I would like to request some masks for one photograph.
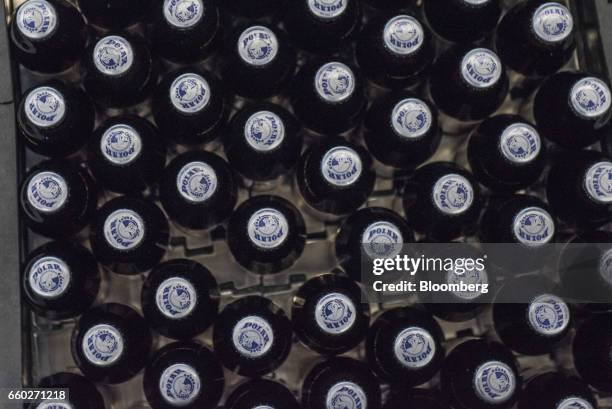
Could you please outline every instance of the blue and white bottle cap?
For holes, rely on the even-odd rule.
[[[134,211],[129,209],[119,209],[110,214],[106,219],[104,223],[104,235],[107,243],[114,248],[120,250],[130,250],[137,247],[145,237],[145,227],[144,222],[140,215]]]
[[[468,179],[461,175],[457,174],[447,174],[439,179],[435,184],[433,190],[433,199],[436,206],[440,211],[446,214],[453,215],[461,214],[470,208],[474,199],[474,188]]]
[[[46,213],[51,213],[60,210],[65,204],[69,194],[67,184],[63,177],[56,173],[46,171],[35,174],[30,180],[27,186],[27,198],[29,203],[37,210]]]
[[[528,310],[528,320],[534,331],[543,336],[556,336],[563,332],[569,324],[570,320],[570,313],[567,304],[559,297],[549,294],[543,294],[531,301]]]
[[[464,80],[470,85],[476,88],[487,88],[495,85],[500,80],[503,71],[503,67],[499,58],[493,51],[485,48],[477,48],[468,52],[463,58],[461,64],[461,73]]]
[[[523,209],[514,217],[513,224],[513,233],[518,242],[526,246],[535,247],[549,243],[553,238],[555,231],[555,222],[549,212],[539,207],[529,207]]]
[[[172,277],[163,281],[156,290],[156,304],[159,311],[166,317],[172,319],[180,319],[189,316],[192,312],[197,304],[197,294],[193,285],[186,279],[178,277]]]
[[[252,315],[254,316],[248,316],[240,320],[234,327],[232,335],[233,344],[238,353],[248,358],[258,358],[266,354],[270,349],[274,341],[274,334],[271,326],[268,321],[261,317]]]
[[[414,98],[409,98],[403,100],[396,104],[393,110],[391,119],[393,128],[398,135],[411,139],[420,137],[427,133],[431,128],[433,115],[428,105],[421,100]]]
[[[326,396],[326,409],[344,409],[348,408],[353,409],[367,409],[367,397],[362,387],[352,382],[347,381],[334,384],[329,390]]]
[[[186,73],[181,75],[173,81],[170,87],[170,99],[174,107],[179,111],[186,114],[192,114],[202,111],[208,104],[211,97],[211,90],[209,84],[203,77],[198,74],[192,73]]]
[[[202,18],[206,11],[201,0],[164,0],[164,17],[168,23],[175,27],[183,29],[189,28],[197,24]]]
[[[74,409],[74,408],[71,403],[65,400],[57,401],[53,400],[55,401],[45,401],[36,406],[36,409]]]
[[[249,219],[247,228],[249,238],[258,248],[271,250],[281,246],[287,239],[289,232],[289,224],[284,214],[276,209],[270,208],[264,208],[253,213]]]
[[[556,405],[556,409],[594,409],[590,402],[582,398],[578,397],[570,397],[564,399]]]
[[[55,257],[49,256],[38,259],[31,267],[28,273],[28,279],[31,290],[41,297],[50,299],[59,297],[68,289],[71,279],[71,273],[69,268],[64,261]]]
[[[352,148],[344,146],[337,146],[327,151],[324,155],[321,162],[321,173],[326,181],[332,185],[342,187],[349,186],[358,181],[361,175],[363,166],[361,159],[357,152]]]
[[[452,285],[462,284],[469,285],[478,285],[480,286],[489,284],[488,274],[484,269],[479,271],[479,270],[475,268],[470,270],[467,270],[462,274],[457,273],[454,269],[447,270],[446,279],[447,284]],[[460,300],[468,302],[474,300],[482,295],[482,291],[471,291],[467,290],[465,291],[453,291],[451,294]]]
[[[244,129],[244,135],[247,142],[255,151],[262,152],[267,152],[275,149],[283,142],[285,135],[285,127],[283,122],[279,116],[269,111],[259,111],[250,116],[246,122]]]
[[[59,91],[51,87],[43,86],[33,90],[26,96],[24,109],[27,119],[33,124],[38,127],[45,128],[57,125],[61,122],[65,115],[66,109],[66,105],[64,97]]]
[[[385,25],[383,34],[384,38],[384,43],[387,49],[396,54],[404,56],[412,54],[420,49],[423,43],[425,34],[422,26],[418,20],[411,16],[407,15],[399,15],[390,19]]]
[[[105,131],[100,141],[100,149],[105,159],[109,162],[115,165],[121,166],[130,164],[138,158],[142,150],[142,141],[137,131],[131,126],[124,124],[115,124]]]
[[[586,119],[600,117],[607,113],[612,105],[612,100],[610,88],[600,79],[593,77],[586,77],[576,82],[570,91],[571,104],[577,114]]]
[[[361,240],[363,249],[367,256],[372,259],[381,258],[393,258],[401,252],[404,241],[403,235],[398,227],[394,224],[384,221],[377,221],[367,226],[362,235]]]
[[[532,126],[524,123],[514,123],[507,127],[503,132],[500,139],[500,146],[503,156],[509,161],[513,163],[527,163],[532,161],[537,158],[541,150],[542,145],[540,136],[536,129]]]
[[[197,203],[202,203],[211,198],[217,190],[218,184],[218,179],[215,171],[209,164],[198,161],[186,164],[178,173],[176,181],[176,186],[182,197],[190,202]]]
[[[314,85],[318,94],[323,100],[334,103],[341,102],[349,98],[353,93],[355,89],[355,76],[352,70],[346,65],[340,62],[331,62],[325,64],[319,68],[315,76]]]
[[[257,66],[262,66],[270,63],[275,59],[279,51],[279,42],[274,32],[268,28],[263,26],[254,26],[243,31],[238,40],[238,52],[243,61],[250,65]]]
[[[395,357],[401,365],[409,369],[419,369],[428,365],[434,357],[436,352],[436,345],[434,340],[430,333],[424,329],[419,327],[409,327],[401,331],[396,337],[394,343],[394,351]]]
[[[315,307],[315,320],[320,329],[325,333],[335,335],[344,333],[350,330],[355,322],[356,316],[356,311],[354,303],[350,298],[343,294],[334,292],[325,295],[318,300]]]
[[[92,327],[87,330],[83,338],[81,347],[85,357],[92,365],[103,367],[108,366],[116,362],[122,356],[124,348],[124,340],[119,330],[113,326],[105,324],[100,324]]]
[[[182,363],[178,363],[170,366],[163,371],[160,377],[159,384],[159,391],[164,400],[173,406],[179,407],[189,405],[200,395],[201,387],[201,382],[199,374],[192,366]]]
[[[99,72],[109,76],[117,76],[123,74],[130,69],[134,61],[134,54],[131,44],[124,38],[120,36],[112,35],[100,39],[95,46],[93,52],[93,58],[95,66]]]
[[[29,39],[36,40],[44,39],[53,33],[57,25],[57,14],[55,9],[52,4],[45,0],[28,0],[20,6],[15,17],[17,26],[20,32]]]
[[[308,6],[311,13],[316,16],[323,19],[332,19],[337,17],[343,14],[347,7],[349,1],[355,1],[353,0],[308,0]]]
[[[603,161],[595,164],[588,169],[585,176],[584,183],[587,192],[591,199],[599,203],[607,204],[612,202],[612,162]]]
[[[563,5],[557,2],[548,2],[537,8],[533,14],[532,21],[532,28],[538,37],[545,42],[553,43],[562,41],[572,34],[574,24],[571,12]]]
[[[600,275],[604,280],[607,283],[612,286],[612,248],[604,252],[600,258],[599,265],[599,271]]]
[[[509,400],[515,392],[516,388],[516,376],[511,368],[505,363],[498,361],[489,361],[478,367],[474,376],[474,385],[476,392],[481,399],[490,404],[500,404]]]

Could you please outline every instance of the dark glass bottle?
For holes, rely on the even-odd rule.
[[[58,320],[75,317],[86,311],[93,303],[97,297],[100,286],[100,275],[97,263],[90,252],[79,244],[55,241],[48,243],[37,248],[30,253],[25,261],[22,276],[22,284],[25,295],[25,299],[34,312],[49,319]]]
[[[217,292],[217,282],[209,270],[198,262],[185,259],[173,259],[160,264],[151,270],[143,285],[141,297],[143,313],[148,323],[154,330],[167,337],[177,339],[190,339],[206,330],[213,322],[217,315],[219,306],[219,299]]]
[[[548,372],[539,375],[528,381],[519,401],[518,405],[518,409],[593,409],[598,407],[597,401],[588,386],[583,381],[576,377],[570,377],[554,372]]]
[[[283,8],[286,0],[259,0],[255,2],[248,0],[224,0],[221,4],[221,6],[225,7],[233,13],[239,16],[254,19],[278,14]]]
[[[366,150],[362,147],[338,137],[324,139],[322,143],[309,148],[302,156],[296,171],[297,186],[306,204],[317,211],[334,216],[339,216],[349,214],[364,204],[373,190],[376,177],[372,169],[372,159]]]
[[[397,393],[391,395],[391,397],[383,407],[383,409],[406,409],[406,402],[410,402],[410,409],[450,409],[446,402],[440,399],[439,392],[434,390],[413,389],[408,391],[402,390]]]
[[[480,183],[497,192],[512,192],[529,187],[541,177],[546,161],[546,148],[537,129],[522,117],[515,115],[497,115],[487,119],[476,128],[471,135],[468,146],[468,160],[472,171]]]
[[[278,105],[266,102],[260,102],[243,108],[232,118],[227,135],[223,142],[226,154],[230,165],[246,178],[256,181],[269,181],[290,173],[297,162],[302,149],[302,141],[301,126],[290,112]]]
[[[145,119],[129,115],[109,118],[95,131],[88,145],[88,165],[95,179],[104,187],[109,190],[121,193],[129,193],[137,191],[142,191],[153,186],[162,174],[166,159],[166,148],[158,133],[157,128]]]
[[[379,10],[386,11],[398,11],[413,7],[412,6],[413,1],[409,0],[364,0],[364,3]]]
[[[357,284],[348,278],[333,273],[321,275],[309,280],[301,287],[293,298],[292,305],[292,319],[294,326],[294,330],[300,340],[311,349],[325,355],[335,355],[343,353],[356,347],[366,336],[369,326],[369,317],[370,309],[368,304],[364,302],[366,298],[365,294]]]
[[[465,170],[450,162],[435,162],[421,167],[407,180],[403,195],[403,205],[405,213],[411,216],[407,219],[410,227],[416,231],[425,235],[430,239],[443,241],[453,239],[465,234],[473,232],[482,207],[479,189],[472,175]]]
[[[38,383],[37,388],[42,389],[68,389],[68,400],[45,400],[31,403],[26,406],[27,409],[104,409],[106,408],[103,396],[93,383],[81,375],[65,372],[59,372],[44,378]]]
[[[13,16],[10,26],[10,32],[13,54],[16,60],[30,70],[47,73],[55,73],[63,71],[75,64],[80,58],[87,44],[88,34],[85,22],[78,9],[66,0],[29,0],[18,7]]]
[[[212,73],[185,68],[168,74],[161,80],[155,91],[152,108],[154,117],[162,135],[172,141],[179,144],[194,145],[210,142],[217,137],[226,120],[229,110],[229,101],[223,84]]]
[[[386,88],[399,89],[418,85],[423,79],[433,62],[435,54],[435,47],[432,34],[423,26],[419,20],[411,15],[402,14],[387,18],[377,18],[372,20],[366,25],[357,42],[355,54],[359,66],[366,77],[375,83]]]
[[[200,409],[215,409],[222,396],[225,382],[223,370],[218,360],[209,348],[195,341],[187,341],[168,344],[155,353],[145,368],[143,384],[146,399],[153,409],[171,409],[175,408]]]
[[[93,252],[97,260],[115,273],[129,275],[141,273],[155,266],[166,253],[169,239],[169,229],[167,220],[161,210],[153,203],[136,197],[122,196],[111,200],[103,205],[98,211],[92,226],[90,237]]]
[[[428,102],[423,100],[408,92],[401,92],[376,101],[368,110],[365,120],[364,140],[367,148],[374,157],[385,165],[401,169],[413,169],[420,165],[432,156],[439,146],[441,139],[441,132],[438,122],[438,113],[436,108]]]
[[[42,162],[30,169],[21,185],[20,194],[21,211],[26,225],[35,232],[51,238],[68,237],[80,232],[91,220],[97,206],[97,192],[95,186],[87,173],[83,168],[66,161],[50,160]]]
[[[87,49],[83,64],[83,86],[88,93],[100,106],[113,108],[125,108],[142,102],[150,95],[157,80],[156,67],[147,43],[141,36],[124,32],[113,32],[96,40]]]
[[[573,351],[574,363],[577,371],[581,378],[592,386],[603,392],[612,392],[612,358],[609,353],[612,348],[612,313],[595,314],[589,318],[578,327],[573,343]]]
[[[301,255],[305,245],[306,235],[304,220],[300,212],[291,203],[284,199],[276,196],[262,195],[264,196],[255,196],[242,203],[232,215],[229,221],[227,239],[229,248],[236,261],[248,270],[260,274],[270,274],[279,272],[292,266]]]
[[[515,359],[511,351],[500,344],[479,339],[469,339],[455,347],[448,355],[443,365],[441,373],[441,386],[443,395],[450,403],[453,408],[466,409],[510,408],[514,406],[521,390],[522,382]]]
[[[160,202],[171,220],[188,229],[200,230],[209,228],[222,222],[229,218],[236,204],[237,198],[237,190],[232,171],[225,160],[213,153],[202,151],[191,151],[175,157],[165,170],[160,183]]]
[[[78,0],[78,5],[90,24],[101,28],[110,29],[118,29],[125,28],[136,23],[144,20],[147,14],[153,6],[153,0],[132,0],[128,1],[122,0]]]
[[[543,0],[530,0],[518,4],[505,14],[497,30],[496,37],[496,47],[502,61],[510,68],[528,77],[543,77],[553,74],[565,65],[571,58],[575,49],[574,24],[572,13],[562,3]]]
[[[424,4],[424,10],[426,18],[430,25],[436,33],[448,41],[462,43],[472,43],[483,39],[491,33],[492,33],[496,26],[502,11],[501,0],[427,0]]]
[[[19,105],[17,116],[18,127],[29,149],[44,156],[57,157],[66,156],[80,149],[86,142],[94,127],[95,111],[93,104],[86,94],[81,90],[57,81],[50,81],[26,91]]]
[[[289,45],[284,32],[270,25],[240,25],[229,38],[225,50],[225,59],[222,71],[222,77],[225,83],[236,93],[246,98],[263,99],[279,94],[288,85],[292,78],[296,67],[296,53]]]
[[[338,61],[331,61],[322,63],[309,63],[300,69],[295,79],[291,94],[291,102],[296,116],[307,128],[322,134],[337,134],[345,132],[357,126],[366,108],[366,102],[364,86],[360,72],[353,65]]]
[[[440,327],[430,314],[420,309],[409,307],[391,309],[385,312],[377,318],[369,332],[366,344],[366,354],[369,364],[379,377],[397,387],[406,388],[416,386],[424,383],[431,379],[439,370],[443,362],[445,353],[442,344],[444,336]]]
[[[268,408],[281,409],[299,409],[300,406],[294,395],[284,386],[280,383],[265,379],[249,380],[242,384],[231,393],[226,402],[224,407],[227,409],[255,409],[260,408],[264,409]]]
[[[211,55],[220,48],[222,32],[219,13],[215,0],[157,0],[156,20],[151,33],[151,40],[153,53],[167,60],[179,63],[193,63],[207,59]]]
[[[552,76],[545,81],[536,94],[533,107],[534,118],[542,136],[566,149],[581,149],[600,140],[606,131],[605,127],[612,116],[612,96],[609,86],[601,79],[577,72],[562,72]]]
[[[152,347],[152,338],[145,320],[132,308],[121,304],[111,303],[97,306],[82,315],[72,335],[71,349],[74,361],[84,375],[91,381],[108,384],[117,384],[127,381],[137,374],[145,365]]]
[[[283,363],[289,354],[292,344],[292,332],[291,323],[282,309],[268,299],[258,296],[249,296],[233,302],[225,307],[215,322],[213,337],[214,341],[214,348],[224,366],[229,369],[241,375],[251,377],[258,377],[273,371]]]

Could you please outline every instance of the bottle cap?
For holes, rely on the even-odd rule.
[[[399,135],[408,138],[417,138],[422,136],[430,130],[432,123],[432,113],[427,104],[420,100],[415,98],[409,98],[401,101],[394,107],[391,120],[394,131]]]
[[[59,297],[68,289],[71,279],[71,273],[69,268],[65,262],[58,258],[49,256],[38,259],[31,267],[28,273],[28,280],[30,288],[39,296],[50,299]]]
[[[29,0],[18,9],[16,17],[16,23],[20,32],[27,37],[33,40],[38,40],[46,38],[53,33],[57,25],[57,14],[55,9],[48,1],[42,0]]]
[[[383,221],[377,221],[367,226],[362,235],[361,241],[363,249],[370,259],[383,258],[392,258],[401,252],[404,239],[402,234],[397,226],[389,222]]]
[[[320,67],[315,76],[315,88],[318,94],[323,100],[334,103],[344,101],[352,95],[355,89],[355,76],[352,70],[345,64],[338,62],[330,62]]]
[[[479,48],[469,51],[463,58],[461,64],[461,73],[464,80],[470,85],[477,88],[488,88],[495,85],[502,76],[503,67],[499,58],[493,51],[483,48]]]
[[[192,114],[202,111],[208,104],[211,97],[211,91],[208,82],[200,75],[193,73],[186,73],[181,75],[173,81],[170,87],[170,99],[174,107],[179,111],[186,114]]]
[[[268,64],[276,58],[279,50],[279,43],[277,38],[273,31],[263,26],[254,26],[245,30],[240,36],[238,42],[238,52],[243,61],[250,65],[256,66],[260,66]]]
[[[211,198],[217,189],[218,181],[215,170],[209,165],[203,162],[192,162],[185,165],[178,173],[176,183],[177,188],[183,198],[192,203],[201,203]]]
[[[130,164],[139,157],[142,150],[142,141],[137,131],[131,126],[123,124],[117,124],[112,126],[104,132],[100,142],[100,148],[103,155],[106,160],[115,165],[121,166]]]
[[[358,385],[352,382],[340,382],[333,385],[329,390],[326,397],[326,408],[363,408],[366,406],[367,400],[364,390]]]
[[[585,188],[589,196],[595,201],[603,204],[612,203],[612,162],[602,161],[593,165],[587,170],[584,181]]]
[[[392,18],[387,22],[384,28],[384,43],[387,49],[396,54],[404,56],[412,54],[421,48],[424,40],[424,29],[418,20],[411,16],[405,15],[400,15]]]
[[[555,232],[555,223],[551,215],[544,209],[537,207],[530,207],[521,210],[515,217],[513,223],[513,232],[516,239],[522,244],[533,247],[542,245],[551,241]]]
[[[160,393],[164,400],[170,404],[178,407],[187,405],[193,402],[199,396],[201,387],[201,381],[198,372],[192,366],[182,363],[178,363],[170,366],[162,372],[159,382],[159,387]]]
[[[344,146],[337,146],[327,151],[324,155],[321,162],[321,173],[326,181],[332,185],[341,187],[350,186],[358,180],[362,172],[362,161],[356,151],[351,148]]]
[[[34,175],[30,180],[27,186],[27,194],[28,202],[36,209],[42,212],[49,213],[59,211],[64,205],[68,197],[68,189],[67,184],[63,177],[54,172],[41,172]]]
[[[88,329],[83,338],[81,347],[87,360],[92,364],[98,366],[109,366],[118,360],[122,355],[124,347],[124,341],[120,332],[113,326],[105,324],[99,324]]]
[[[476,370],[474,378],[474,385],[478,396],[486,402],[492,404],[500,404],[509,400],[515,392],[516,386],[516,378],[514,373],[508,365],[499,361],[488,361],[482,365]]]
[[[599,117],[608,112],[612,104],[611,92],[608,86],[600,79],[593,77],[588,77],[580,80],[575,83],[570,92],[571,104],[577,114],[586,119]]]
[[[205,12],[203,4],[201,0],[164,0],[164,17],[168,23],[178,28],[184,29],[192,27],[198,23],[202,18]]]
[[[246,122],[244,129],[244,135],[247,142],[255,151],[266,152],[276,149],[282,142],[285,136],[285,129],[284,124],[280,117],[274,113],[267,111],[259,111],[250,116]]]
[[[538,37],[543,41],[553,43],[562,41],[572,34],[574,24],[572,15],[568,9],[562,4],[555,2],[548,2],[537,8],[533,14],[532,21],[532,28]]]
[[[453,215],[461,214],[470,208],[474,199],[474,190],[472,185],[465,177],[458,174],[449,174],[440,178],[435,184],[433,190],[433,196],[434,202],[440,211],[446,214]]]
[[[278,210],[271,208],[263,208],[252,214],[248,221],[248,234],[251,241],[258,247],[264,249],[275,249],[284,243],[288,236],[289,230],[289,225],[285,216]]]
[[[394,340],[394,351],[395,357],[401,365],[409,369],[418,369],[427,366],[435,356],[436,348],[435,342],[430,333],[422,328],[416,327],[410,327],[401,331]]]
[[[322,331],[326,333],[335,335],[344,333],[352,328],[356,318],[356,312],[354,304],[350,298],[343,294],[334,292],[325,295],[317,301],[315,308],[315,319],[317,324]]]
[[[232,335],[233,344],[237,351],[242,355],[248,358],[258,358],[266,354],[270,349],[274,341],[274,334],[271,326],[268,321],[258,316],[247,316],[239,321],[234,327]]]
[[[541,139],[539,134],[533,126],[522,123],[514,123],[506,128],[501,135],[500,142],[501,151],[504,157],[513,163],[527,163],[533,161],[539,154],[541,150]]]
[[[189,315],[194,309],[197,303],[197,294],[195,289],[191,283],[187,280],[179,277],[172,277],[163,281],[156,290],[156,304],[159,311],[166,317],[172,319],[180,319]]]
[[[144,222],[140,215],[134,211],[129,209],[119,209],[110,214],[106,219],[104,223],[104,234],[106,242],[114,248],[120,250],[130,250],[138,246],[144,238],[145,234],[145,229]]]
[[[54,88],[45,86],[34,89],[28,94],[25,100],[25,112],[26,116],[30,122],[39,127],[45,128],[54,126],[60,123],[65,116],[66,108],[65,100],[62,94]]]
[[[351,1],[356,1],[354,0],[308,0],[308,6],[310,11],[316,16],[323,19],[332,19],[337,17],[343,14],[347,8],[348,2]]]
[[[131,44],[125,38],[114,35],[101,38],[94,47],[93,56],[95,67],[102,73],[109,76],[117,76],[125,73],[130,69],[134,61],[134,55]]]
[[[567,304],[560,298],[554,295],[548,294],[544,294],[537,297],[530,303],[528,311],[528,319],[531,326],[537,333],[546,336],[555,336],[560,334],[567,329],[570,319],[570,313]]]

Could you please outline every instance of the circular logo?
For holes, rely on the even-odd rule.
[[[333,148],[326,152],[322,159],[321,166],[321,172],[325,180],[335,186],[348,186],[356,182],[359,178],[362,172],[362,161],[356,151],[351,148],[343,146],[339,146]]]
[[[572,88],[571,93],[571,103],[576,112],[581,116],[588,119],[598,117],[608,112],[612,104],[610,88],[604,82],[597,78],[591,77],[587,77],[576,82]]]
[[[271,208],[264,208],[255,212],[250,218],[248,222],[248,234],[250,239],[257,247],[265,249],[273,249],[279,247],[287,238],[289,231],[289,226],[286,217],[278,210]]]
[[[467,270],[462,274],[457,273],[454,269],[448,269],[446,279],[448,285],[455,285],[463,283],[465,285],[488,285],[489,282],[487,273],[484,269],[480,271],[475,268],[471,270]],[[452,294],[459,299],[465,301],[472,301],[481,296],[483,294],[479,291],[469,291],[453,291]]]
[[[424,37],[424,31],[422,26],[418,20],[411,16],[405,15],[399,15],[389,20],[385,26],[383,35],[385,46],[393,53],[401,55],[408,55],[413,53],[420,49],[423,43]]]
[[[279,50],[279,44],[276,35],[268,28],[261,26],[255,26],[247,29],[240,35],[238,43],[238,51],[241,58],[248,64],[256,66],[260,66],[265,65],[273,61],[277,55]]]
[[[118,36],[107,36],[98,41],[94,48],[93,55],[94,63],[97,69],[105,75],[114,76],[120,75],[129,70],[133,63],[134,57],[132,48],[128,41],[122,37]]]
[[[55,257],[43,257],[36,261],[29,270],[29,286],[35,293],[44,298],[53,298],[61,296],[65,292],[69,285],[71,278],[70,270],[64,261]]]
[[[341,334],[351,329],[355,321],[356,317],[355,307],[351,299],[345,295],[340,293],[329,293],[321,298],[317,303],[315,307],[315,319],[320,329],[329,334]]]
[[[174,80],[170,88],[170,99],[174,107],[181,112],[189,114],[197,113],[207,106],[211,97],[211,92],[208,82],[200,75],[192,73],[187,73],[180,76]]]
[[[30,180],[27,186],[27,194],[28,202],[36,209],[42,212],[48,213],[60,210],[66,202],[68,195],[68,187],[63,177],[56,173],[52,172],[41,172],[34,175]]]
[[[49,87],[40,87],[33,90],[27,95],[24,108],[27,119],[33,124],[41,128],[51,127],[59,124],[64,117],[66,109],[64,97],[60,92],[53,88]]]
[[[612,249],[609,249],[602,254],[600,258],[599,267],[599,272],[602,278],[610,285],[612,285]]]
[[[500,59],[495,53],[490,50],[482,48],[478,48],[470,51],[464,56],[461,65],[462,76],[468,84],[477,88],[486,88],[495,85],[501,77],[503,68]]]
[[[586,173],[585,180],[585,187],[590,197],[597,202],[606,204],[612,202],[612,162],[599,162],[590,167]]]
[[[500,139],[500,143],[501,151],[504,157],[513,163],[527,163],[533,160],[539,155],[541,148],[541,140],[538,132],[531,125],[520,123],[516,123],[507,127],[503,132]]]
[[[331,62],[322,66],[317,72],[315,78],[315,88],[320,97],[329,102],[340,102],[350,97],[354,91],[355,87],[355,76],[351,69],[345,64],[338,62]]]
[[[425,134],[430,130],[432,123],[432,114],[430,109],[427,104],[420,100],[413,98],[401,100],[394,108],[392,114],[392,124],[393,128],[398,135],[408,138],[417,138]]]
[[[568,326],[570,319],[570,313],[567,304],[560,298],[556,296],[548,294],[544,294],[537,297],[530,303],[528,311],[528,317],[530,325],[535,331],[541,335],[550,336],[554,336],[563,332]]]
[[[51,402],[45,401],[47,402],[40,403],[37,407],[36,405],[36,409],[73,409],[73,407],[69,402],[65,401],[57,401]]]
[[[311,12],[316,16],[325,19],[330,19],[335,18],[343,14],[347,7],[348,1],[352,0],[308,0],[308,5]]]
[[[249,316],[240,320],[235,326],[233,330],[233,342],[236,349],[241,355],[250,358],[257,358],[266,354],[270,349],[274,340],[274,335],[270,324],[263,318],[256,316]]]
[[[328,392],[326,398],[326,409],[367,409],[367,401],[365,392],[360,386],[352,382],[339,382],[331,387]]]
[[[516,382],[515,375],[511,368],[505,363],[497,361],[488,361],[477,369],[475,374],[474,381],[475,388],[479,396],[487,402],[491,404],[499,404],[508,401],[514,393],[516,388]]]
[[[201,383],[199,375],[194,368],[186,364],[178,363],[170,366],[163,371],[159,383],[159,389],[163,398],[172,405],[179,406],[187,405],[193,402],[199,395],[201,387]]]
[[[119,331],[113,326],[105,324],[101,324],[91,327],[85,334],[82,341],[82,349],[87,360],[94,365],[99,366],[107,366],[112,364],[120,358],[123,352],[124,346],[124,341]]]
[[[429,332],[419,327],[411,327],[403,330],[397,335],[394,344],[394,348],[395,356],[402,365],[410,369],[415,369],[422,368],[428,365],[434,357],[436,350],[435,341]]]
[[[285,128],[283,123],[279,116],[269,111],[261,111],[250,116],[245,125],[244,132],[245,138],[248,144],[256,151],[265,152],[273,150],[281,144],[285,135]]]
[[[183,278],[174,277],[164,280],[158,287],[156,293],[156,303],[159,311],[165,316],[172,319],[178,319],[183,318],[191,314],[197,303],[197,297],[195,289],[191,283]]]
[[[51,34],[57,26],[57,15],[53,6],[48,2],[44,0],[29,0],[22,5],[17,12],[15,21],[20,32],[27,37],[34,40],[43,39]]]
[[[117,124],[112,126],[104,132],[100,142],[100,148],[103,155],[110,163],[117,165],[126,165],[137,159],[141,152],[142,148],[142,141],[137,131],[129,125],[121,124]]]
[[[116,249],[123,250],[129,250],[138,246],[145,236],[145,229],[143,220],[135,211],[127,209],[119,209],[110,214],[106,219],[104,225],[104,233],[107,243]]]
[[[389,222],[379,221],[371,224],[365,229],[362,235],[361,242],[364,250],[368,257],[372,259],[381,258],[392,258],[399,254],[403,245],[403,236],[397,226]]]
[[[164,16],[167,22],[176,27],[181,28],[188,28],[194,26],[200,21],[204,14],[204,8],[201,0],[164,0]]]
[[[562,41],[568,37],[572,32],[574,23],[573,18],[569,10],[561,4],[556,2],[550,2],[542,5],[534,12],[532,22],[532,27],[537,36],[542,40],[546,42],[557,42]]]
[[[218,185],[217,175],[213,168],[209,165],[203,162],[191,162],[184,166],[177,175],[177,187],[181,195],[190,202],[201,203],[212,197],[216,190]]]
[[[530,207],[522,210],[515,216],[513,224],[513,231],[516,238],[520,243],[529,246],[539,246],[548,243],[552,239],[555,232],[555,223],[551,215],[544,209],[537,207]]]
[[[563,400],[557,404],[556,409],[593,409],[593,407],[587,400],[577,397],[570,397]]]
[[[474,192],[472,184],[463,176],[456,174],[448,174],[439,179],[434,186],[433,193],[434,204],[444,213],[454,215],[462,213],[468,210],[471,206],[474,199]]]

